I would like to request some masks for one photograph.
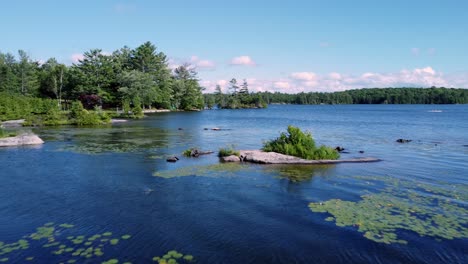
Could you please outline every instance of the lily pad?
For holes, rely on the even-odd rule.
[[[397,235],[397,231],[402,230],[412,231],[421,235],[441,239],[468,238],[468,232],[468,211],[462,202],[458,202],[457,197],[461,197],[468,192],[468,187],[462,184],[456,189],[450,186],[434,186],[416,183],[407,180],[391,179],[383,177],[365,178],[370,181],[380,181],[385,187],[379,192],[362,195],[360,201],[344,201],[340,199],[333,199],[323,202],[314,202],[309,204],[309,208],[314,212],[331,214],[325,220],[334,221],[337,226],[344,227],[355,227],[358,232],[362,232],[365,238],[381,243],[398,243],[404,244],[408,243]]]

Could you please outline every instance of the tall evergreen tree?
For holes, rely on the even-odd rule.
[[[237,84],[237,80],[234,78],[233,77],[229,83],[229,89],[232,95],[236,95],[238,92],[239,86]]]

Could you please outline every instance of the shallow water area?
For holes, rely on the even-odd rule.
[[[0,149],[0,161],[3,166],[0,172],[0,252],[8,245],[23,239],[29,242],[27,250],[24,243],[12,246],[21,248],[0,255],[0,261],[7,263],[29,262],[34,263],[58,263],[74,259],[79,263],[99,263],[115,259],[124,262],[141,263],[173,259],[179,254],[193,256],[193,260],[175,259],[182,263],[467,263],[468,171],[468,105],[440,105],[435,107],[442,112],[431,112],[433,105],[325,105],[315,106],[271,105],[268,109],[216,110],[198,112],[154,113],[143,119],[103,127],[85,128],[65,127],[32,129],[46,142],[42,146]],[[318,144],[344,147],[349,153],[342,154],[342,158],[371,156],[384,160],[376,163],[322,165],[318,166],[233,164],[221,164],[215,154],[192,158],[182,157],[182,151],[193,147],[207,151],[233,145],[237,149],[259,149],[264,141],[275,137],[288,126],[293,125],[310,131]],[[48,222],[54,222],[56,241],[24,239]],[[113,233],[102,245],[88,245],[80,253],[80,259],[72,255],[78,248],[74,243],[107,233]],[[167,163],[165,158],[176,155],[181,159],[175,163]],[[402,144],[394,142],[397,138],[413,139],[410,143]],[[90,251],[86,251],[89,246],[93,246],[93,257],[86,258]],[[53,249],[43,246],[60,240]],[[73,228],[60,227],[63,222]],[[346,210],[333,209],[343,205]],[[214,132],[214,126],[222,129]]]

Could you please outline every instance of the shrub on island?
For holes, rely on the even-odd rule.
[[[279,137],[273,140],[265,142],[262,150],[266,152],[274,152],[292,156],[300,157],[300,158],[312,160],[325,159],[335,160],[340,157],[339,153],[335,149],[323,145],[317,148],[313,138],[310,132],[302,132],[299,128],[289,125],[286,132],[282,132]]]
[[[236,150],[233,149],[233,147],[228,147],[226,148],[220,148],[219,150],[218,157],[225,157],[229,156],[234,155],[239,157],[240,156],[240,152]]]

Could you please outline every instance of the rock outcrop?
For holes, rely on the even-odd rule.
[[[18,120],[12,120],[0,122],[2,126],[7,127],[21,127],[25,121],[25,119],[22,119]]]
[[[45,142],[35,134],[22,134],[14,137],[9,137],[0,139],[0,147],[23,146],[24,145],[37,145],[42,144]]]
[[[239,162],[242,160],[237,156],[233,155],[229,155],[231,156],[221,157],[221,159],[222,161],[227,162]]]
[[[180,159],[178,157],[174,156],[175,157],[170,157],[165,160],[168,162],[176,162]]]
[[[192,149],[190,152],[190,157],[198,157],[202,155],[206,155],[214,153],[213,151],[200,151],[197,149]]]
[[[129,121],[125,119],[111,119],[110,123],[114,124],[115,123],[124,123]]]
[[[402,138],[398,139],[397,138],[396,142],[401,143],[408,143],[412,141],[413,140],[405,139],[400,139]]]
[[[264,164],[329,164],[346,163],[350,163],[373,162],[380,161],[380,159],[370,157],[364,158],[359,158],[336,160],[309,160],[303,159],[296,157],[282,154],[274,152],[264,152],[260,150],[241,150],[240,153],[240,160],[247,162],[257,163]]]

